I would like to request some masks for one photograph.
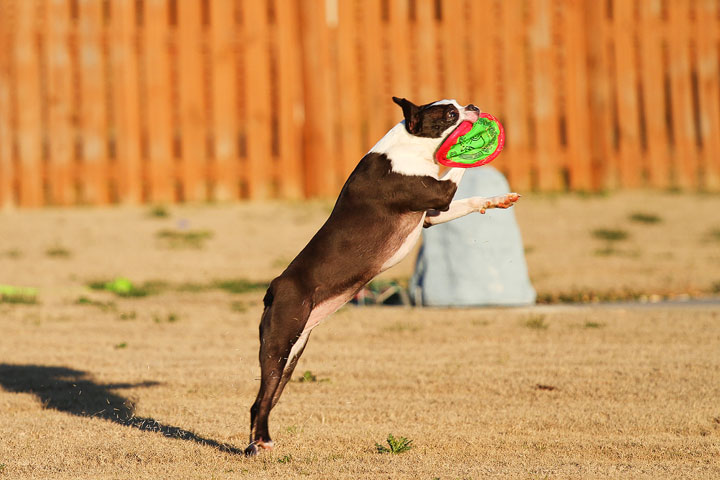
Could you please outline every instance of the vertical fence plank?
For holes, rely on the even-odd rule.
[[[249,181],[249,196],[253,199],[261,199],[268,198],[271,191],[270,182],[271,140],[269,132],[270,124],[270,80],[269,76],[267,6],[265,1],[253,0],[245,0],[243,4],[243,14],[245,38],[244,45],[246,50],[245,61],[246,82],[245,87],[245,102],[247,106],[247,177]]]
[[[589,146],[591,154],[591,173],[594,190],[600,190],[608,187],[608,178],[607,165],[610,158],[614,153],[612,150],[610,112],[610,87],[608,75],[608,58],[606,44],[606,36],[604,8],[604,2],[590,2],[585,4],[585,41],[588,57],[587,61],[588,67],[590,126],[591,133]]]
[[[48,135],[50,160],[48,175],[51,203],[59,205],[70,205],[74,200],[73,177],[72,173],[74,156],[74,127],[73,123],[74,107],[72,99],[74,87],[70,54],[70,33],[72,26],[70,15],[70,6],[66,0],[51,0],[45,4],[48,23],[46,55],[48,82]]]
[[[669,3],[669,26],[667,39],[669,58],[669,69],[671,89],[672,121],[675,143],[673,159],[673,169],[676,181],[675,186],[685,189],[697,187],[697,175],[698,157],[693,110],[690,63],[689,32],[690,25],[689,18],[689,0],[676,0]]]
[[[79,0],[79,27],[80,87],[80,123],[82,143],[82,166],[81,170],[82,188],[82,201],[91,204],[104,204],[109,202],[109,171],[107,109],[106,98],[105,58],[102,43],[102,37],[104,28],[103,3],[92,0]]]
[[[567,54],[565,71],[567,72],[566,95],[566,112],[567,146],[570,172],[569,185],[572,190],[590,191],[592,188],[590,147],[590,121],[588,109],[589,102],[588,93],[588,83],[586,63],[587,55],[584,42],[579,40],[583,38],[585,26],[583,9],[585,3],[581,0],[567,0],[564,4],[564,36]]]
[[[669,135],[666,124],[667,115],[665,103],[665,73],[663,69],[661,4],[661,0],[648,0],[640,2],[640,14],[639,33],[641,66],[640,71],[642,85],[644,118],[646,127],[646,165],[649,185],[653,187],[665,188],[669,187]]]
[[[449,20],[458,12],[464,11],[465,4],[464,0],[445,0],[442,4],[442,21],[440,28],[439,42],[443,52],[443,63],[442,68],[445,78],[445,91],[439,95],[446,98],[455,98],[460,104],[465,105],[472,102],[468,91],[469,83],[469,60],[464,46],[465,42],[476,40],[463,37],[465,33],[473,30],[464,28],[458,31],[458,24]]]
[[[114,140],[117,173],[118,199],[121,203],[130,204],[140,203],[142,195],[141,173],[142,169],[140,144],[141,140],[139,76],[137,50],[138,33],[136,26],[136,3],[123,0],[111,0],[111,40],[110,59],[113,82]]]
[[[172,158],[172,128],[170,74],[169,35],[169,14],[167,0],[144,0],[143,50],[145,79],[147,127],[146,137],[148,158],[147,179],[149,186],[149,201],[156,203],[165,203],[172,202],[174,198],[174,188],[175,170]]]
[[[412,52],[410,42],[410,32],[408,0],[389,0],[389,17],[390,22],[389,35],[389,40],[392,47],[391,62],[391,80],[392,96],[407,98],[413,100],[411,88],[412,60]],[[402,119],[398,109],[391,118]],[[341,1],[341,6],[345,3]]]
[[[532,23],[529,28],[529,33],[531,37],[531,50],[533,69],[533,82],[534,86],[533,105],[537,149],[536,153],[537,163],[537,187],[542,190],[556,190],[560,188],[560,155],[557,98],[554,67],[553,28],[553,16],[552,12],[553,0],[531,0]]]
[[[41,206],[43,202],[42,172],[42,154],[41,109],[39,55],[36,42],[38,9],[39,3],[35,0],[23,0],[14,4],[17,10],[14,56],[16,79],[15,85],[17,100],[17,129],[19,164],[20,169],[17,173],[19,186],[19,203],[24,206],[34,207]]]
[[[325,27],[325,13],[324,0],[304,0],[299,4],[300,9],[303,62],[303,83],[306,112],[305,126],[303,131],[305,168],[304,172],[306,196],[329,196],[337,192],[336,177],[333,163],[326,160],[331,153],[333,120],[334,116],[327,93],[331,89],[327,71],[329,65],[327,29]]]
[[[504,8],[502,18],[502,40],[505,47],[504,51],[505,61],[502,62],[503,76],[505,80],[504,91],[504,106],[502,114],[506,129],[507,154],[509,165],[509,179],[513,189],[524,191],[531,189],[530,164],[530,133],[528,127],[528,106],[525,45],[524,11],[522,2],[517,2],[515,8]]]
[[[361,64],[364,90],[363,94],[366,107],[363,112],[367,125],[367,136],[365,141],[370,145],[374,144],[385,134],[387,127],[385,116],[387,102],[391,101],[389,97],[383,95],[383,81],[384,70],[383,59],[386,52],[383,51],[382,36],[382,25],[380,0],[363,0],[357,3],[359,11],[362,17],[362,52],[363,64]]]
[[[237,149],[237,116],[236,112],[238,91],[235,76],[236,69],[235,60],[235,15],[233,2],[229,0],[216,1],[208,3],[210,8],[212,84],[212,124],[214,147],[214,164],[215,200],[226,201],[239,198],[238,154]]]
[[[339,85],[342,100],[339,105],[340,139],[340,150],[342,158],[342,168],[341,175],[347,177],[370,145],[364,145],[362,141],[361,125],[363,108],[358,73],[360,67],[358,62],[359,34],[359,24],[354,1],[341,1],[339,5],[338,51]]]
[[[704,176],[701,187],[713,191],[720,191],[720,102],[718,88],[718,80],[720,73],[718,66],[719,53],[718,48],[718,15],[719,3],[714,0],[701,0],[698,6],[696,14],[698,24],[694,31],[697,48],[697,70],[699,93],[698,105],[700,109],[700,132],[702,144],[702,160]]]
[[[9,0],[0,0],[0,210],[13,206],[14,200],[12,181],[14,174],[12,154],[12,131],[11,127],[12,117],[11,111],[10,70],[11,54],[14,50],[14,45],[11,40],[12,24],[14,17]]]
[[[626,188],[636,188],[640,186],[640,126],[637,91],[637,79],[634,37],[636,32],[636,22],[634,13],[635,1],[615,1],[614,9],[615,65],[615,76],[618,114],[619,146],[619,154],[618,165],[620,184]]]
[[[301,61],[296,49],[299,42],[298,7],[297,2],[292,0],[277,9],[279,36],[278,40],[279,46],[278,57],[280,81],[280,116],[279,120],[280,140],[280,168],[282,173],[281,194],[282,198],[296,199],[302,197],[303,188],[302,155],[302,130],[306,114],[305,106],[303,103]],[[348,102],[352,101],[349,97]]]
[[[185,199],[192,201],[203,201],[207,199],[206,183],[207,169],[205,118],[206,111],[204,103],[204,67],[202,53],[202,22],[201,0],[182,0],[177,3],[178,31],[178,82],[180,107],[179,111],[181,143],[180,178]]]
[[[422,104],[440,100],[439,83],[439,73],[440,65],[438,59],[437,40],[438,42],[437,24],[435,13],[435,1],[415,1],[416,16],[415,37],[413,41],[417,44],[415,63],[417,69],[416,73],[419,77],[418,99],[412,99],[415,103]]]

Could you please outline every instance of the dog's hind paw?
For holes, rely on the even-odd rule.
[[[260,440],[252,442],[245,450],[244,455],[250,457],[255,456],[259,453],[261,449],[264,450],[272,450],[274,446],[273,441],[269,441],[265,442]]]

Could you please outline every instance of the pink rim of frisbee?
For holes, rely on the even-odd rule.
[[[495,151],[487,157],[471,164],[455,162],[447,158],[447,154],[452,147],[456,144],[459,138],[469,132],[472,128],[473,122],[467,121],[463,121],[445,140],[436,152],[436,160],[441,164],[448,167],[471,168],[484,165],[495,159],[503,149],[504,145],[504,130],[502,124],[492,115],[488,113],[480,113],[478,118],[486,118],[496,123],[499,129],[498,140],[498,145]]]

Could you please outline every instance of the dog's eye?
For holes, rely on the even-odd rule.
[[[452,121],[456,121],[458,117],[458,112],[455,110],[450,110],[447,114],[448,119]]]

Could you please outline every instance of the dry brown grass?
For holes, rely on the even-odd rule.
[[[3,214],[0,252],[18,250],[22,255],[0,256],[0,282],[40,287],[39,305],[0,304],[0,478],[598,478],[719,478],[720,472],[720,311],[716,306],[630,307],[549,306],[520,309],[454,310],[346,307],[315,331],[295,377],[310,369],[322,382],[292,382],[270,420],[277,450],[250,460],[228,451],[226,445],[243,448],[247,440],[248,408],[258,388],[257,336],[261,291],[235,295],[214,289],[172,291],[135,299],[86,289],[86,280],[124,275],[136,281],[155,279],[203,284],[219,278],[267,279],[282,269],[280,259],[292,257],[322,220],[328,205],[319,203],[170,208],[170,218],[152,219],[141,209],[50,210]],[[539,292],[630,287],[652,291],[705,291],[719,276],[720,250],[711,233],[720,201],[715,197],[627,194],[604,197],[525,197],[516,209],[530,253],[527,260]],[[179,218],[188,219],[188,228],[214,232],[203,249],[169,249],[155,241],[156,231],[177,227]],[[640,254],[597,256],[594,228],[623,228],[631,238],[617,248]],[[374,443],[383,443],[388,433],[413,439],[412,450],[398,455],[378,454]],[[626,218],[635,211],[659,214],[663,222],[651,225],[633,223]],[[45,256],[47,247],[59,243],[71,250],[74,256],[60,260]],[[114,309],[75,303],[80,295],[115,304]],[[401,276],[410,270],[407,263],[394,273]],[[121,418],[108,414],[114,407]]]

